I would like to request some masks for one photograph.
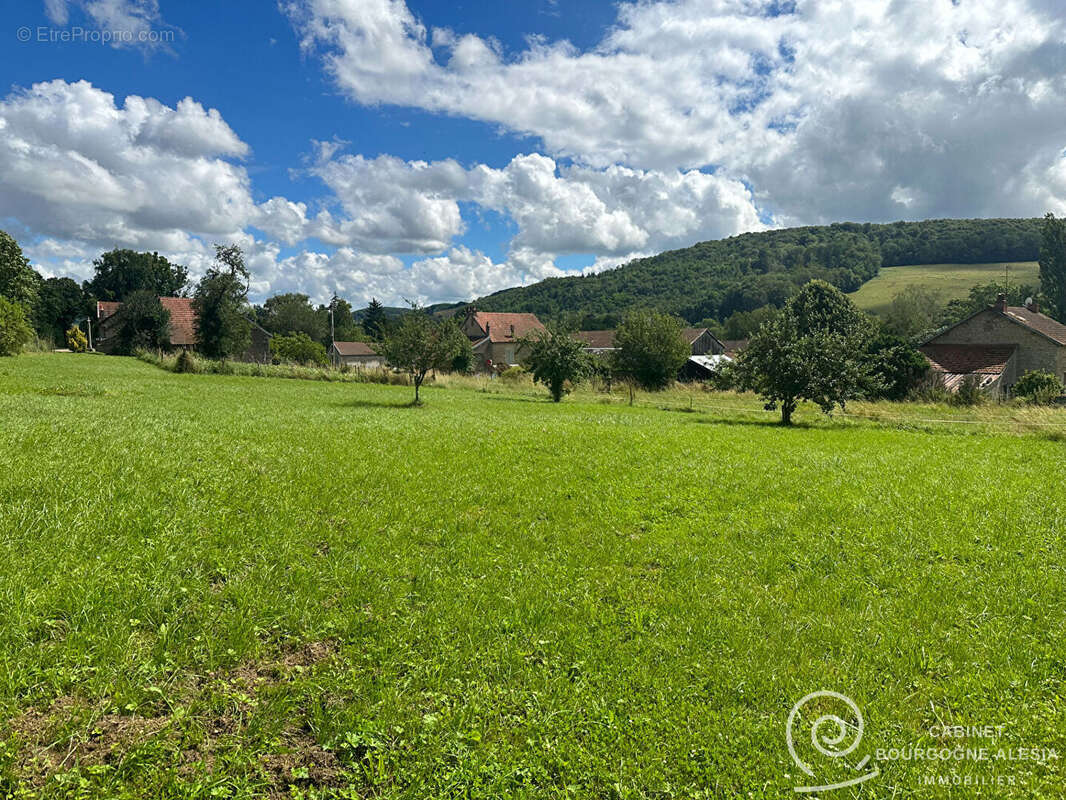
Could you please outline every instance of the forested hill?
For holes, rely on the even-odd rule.
[[[505,290],[477,300],[477,308],[490,311],[530,311],[548,319],[570,316],[609,324],[627,308],[650,307],[674,313],[694,323],[713,318],[723,320],[736,311],[749,311],[765,305],[781,305],[799,286],[814,278],[823,279],[850,293],[875,276],[880,267],[913,264],[1031,261],[1038,259],[1042,219],[987,219],[983,220],[937,220],[883,224],[846,223],[745,234],[664,253],[591,276],[548,279],[533,285]]]

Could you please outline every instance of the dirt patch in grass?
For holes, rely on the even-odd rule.
[[[170,762],[155,765],[161,769],[171,766],[180,778],[189,779],[201,772],[211,773],[220,756],[249,744],[241,739],[255,710],[258,693],[284,685],[333,658],[337,652],[336,642],[324,641],[293,646],[270,658],[244,662],[231,669],[191,675],[178,683],[172,703],[190,707],[203,706],[205,711],[176,720],[167,709],[157,714],[109,714],[114,705],[108,698],[94,702],[71,696],[58,697],[47,709],[28,709],[9,722],[9,730],[20,746],[14,765],[19,780],[40,789],[55,776],[76,768],[121,765],[128,755],[156,740],[174,752]],[[288,796],[288,786],[328,788],[344,785],[343,765],[334,753],[321,747],[311,731],[297,719],[281,733],[279,745],[258,756],[260,771],[267,784],[268,796]],[[238,698],[218,710],[219,703],[206,702],[219,695]]]

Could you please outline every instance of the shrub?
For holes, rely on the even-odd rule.
[[[17,356],[29,342],[35,338],[35,333],[29,323],[25,307],[21,304],[0,296],[0,356]]]
[[[66,331],[66,340],[68,348],[73,352],[78,353],[86,352],[88,348],[88,342],[85,333],[79,327],[75,326]]]
[[[972,374],[966,376],[961,382],[957,391],[951,396],[950,401],[953,405],[960,406],[973,406],[981,404],[987,399],[987,396],[981,388],[981,379],[979,375]]]
[[[329,362],[325,348],[322,344],[313,340],[305,332],[299,332],[287,335],[275,335],[270,342],[271,353],[280,360],[302,365],[313,365],[326,366]]]
[[[174,372],[179,373],[197,373],[199,369],[193,354],[188,350],[182,350],[178,355],[174,367]]]
[[[500,378],[510,383],[518,383],[528,374],[526,369],[520,366],[516,365],[508,368],[500,373]]]
[[[1066,388],[1060,380],[1052,373],[1045,371],[1028,371],[1012,387],[1013,395],[1035,405],[1047,405],[1052,404],[1054,400],[1066,392]]]
[[[935,403],[947,403],[951,397],[944,384],[943,373],[929,371],[911,390],[907,395],[907,399],[914,402]]]

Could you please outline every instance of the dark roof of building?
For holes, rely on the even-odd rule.
[[[1001,375],[1010,359],[1017,349],[1017,345],[949,344],[926,344],[919,348],[929,361],[935,371],[951,375],[983,374],[990,375]]]
[[[1003,313],[1009,318],[1024,325],[1029,328],[1062,345],[1066,345],[1066,326],[1048,316],[1024,307],[1007,307]]]
[[[574,338],[585,343],[586,347],[592,349],[613,349],[615,346],[614,340],[615,334],[615,330],[595,330],[591,331],[579,331],[574,334]]]
[[[682,328],[682,335],[687,343],[692,344],[709,330],[706,328]]]
[[[545,330],[544,326],[533,313],[525,313],[475,312],[473,316],[476,323],[485,331],[493,343],[508,343],[532,333]]]
[[[740,340],[720,340],[724,348],[726,354],[731,355],[738,353],[746,348],[749,342],[749,339],[742,339]]]
[[[333,346],[340,356],[376,356],[378,353],[375,346],[364,342],[334,342]]]
[[[97,301],[97,319],[101,321],[113,315],[122,306],[122,302],[104,301]]]

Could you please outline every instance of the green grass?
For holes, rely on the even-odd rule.
[[[1047,432],[1066,423],[1063,411],[1042,412],[1043,435],[1028,435],[1016,408],[958,412],[951,423],[924,423],[945,409],[859,405],[856,412],[905,421],[827,420],[804,408],[794,429],[782,429],[749,398],[678,392],[628,405],[583,392],[555,406],[538,390],[477,382],[425,389],[425,407],[411,408],[408,387],[169,373],[132,359],[34,354],[0,363],[0,795],[20,797],[380,797],[783,798],[805,782],[785,748],[785,722],[794,703],[809,692],[832,688],[856,700],[867,726],[856,757],[891,748],[932,747],[931,725],[1006,725],[996,741],[962,740],[965,747],[1066,749],[1066,543],[1063,444]],[[879,777],[840,797],[971,797],[976,789],[949,781],[984,780],[983,797],[1060,797],[1064,764],[1059,761],[881,761]],[[817,778],[840,778],[841,768],[819,763]],[[946,775],[948,787],[923,784]]]
[[[849,296],[863,310],[873,313],[883,313],[889,306],[893,298],[907,286],[918,285],[940,293],[942,302],[965,298],[974,285],[998,281],[1003,282],[1005,265],[1001,263],[983,264],[943,264],[883,267],[877,276]],[[1009,278],[1012,284],[1039,284],[1038,266],[1037,262],[1019,262],[1010,264]]]

